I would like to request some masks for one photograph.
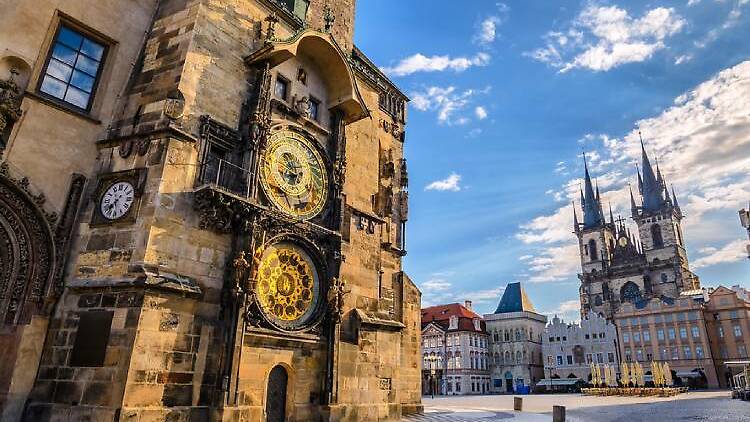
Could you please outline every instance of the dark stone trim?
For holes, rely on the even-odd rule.
[[[114,147],[119,145],[123,142],[128,140],[137,139],[148,137],[155,139],[168,137],[180,141],[198,143],[198,137],[175,126],[170,125],[170,126],[162,128],[141,132],[133,133],[126,135],[118,136],[97,140],[96,143],[97,147],[102,148]]]

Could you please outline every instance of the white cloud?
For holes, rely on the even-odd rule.
[[[577,68],[599,71],[607,71],[626,63],[641,62],[651,58],[655,52],[666,48],[665,40],[683,29],[687,22],[671,8],[658,7],[650,10],[639,18],[632,17],[627,11],[616,6],[602,6],[591,4],[584,9],[564,32],[551,31],[545,37],[546,46],[524,54],[535,60],[546,63],[564,72]]]
[[[451,57],[446,55],[429,57],[419,53],[413,55],[403,59],[394,66],[382,69],[387,73],[394,76],[404,76],[419,72],[432,72],[450,70],[460,72],[474,66],[486,66],[490,61],[490,55],[484,52],[480,52],[472,57]]]
[[[563,245],[544,248],[536,255],[527,261],[529,270],[532,274],[528,278],[528,282],[541,282],[539,283],[558,281],[568,278],[579,270],[580,263],[579,250],[575,243],[568,243]]]
[[[750,4],[750,0],[732,0],[732,7],[726,17],[722,25],[719,27],[714,28],[708,31],[705,36],[698,40],[694,41],[694,45],[699,48],[705,48],[710,44],[718,39],[723,32],[734,27],[739,24],[742,16],[744,7]],[[714,0],[715,3],[727,3],[727,0]]]
[[[741,229],[738,222],[731,224],[726,221],[736,221],[736,211],[746,205],[750,194],[750,113],[747,108],[750,95],[750,60],[721,72],[675,99],[673,105],[655,116],[638,121],[635,125],[642,131],[652,161],[658,157],[661,170],[668,182],[674,184],[684,214],[683,230],[689,254],[695,251],[698,258],[691,261],[693,269],[735,261],[745,255],[736,238]],[[581,178],[571,178],[562,185],[559,194],[567,203],[556,208],[553,212],[537,216],[521,226],[515,237],[535,249],[528,280],[541,282],[569,279],[580,270],[576,239],[572,232],[573,213],[571,202],[578,200]],[[640,161],[640,144],[637,129],[620,138],[603,135],[586,136],[590,168],[598,168],[591,176],[598,177],[606,214],[607,204],[611,202],[615,215],[630,216],[630,199],[627,182],[635,183],[634,164]]]
[[[728,263],[741,261],[747,259],[747,252],[746,247],[748,243],[746,239],[740,239],[729,242],[720,248],[705,248],[700,251],[706,253],[705,255],[693,261],[692,267],[696,269],[724,263]],[[717,280],[721,282],[723,280]]]
[[[447,178],[440,180],[434,181],[429,184],[425,187],[425,190],[450,191],[460,191],[461,189],[460,183],[461,179],[460,175],[456,173],[451,173]]]
[[[572,322],[576,321],[580,319],[580,304],[579,300],[570,300],[559,303],[557,307],[553,309],[549,310],[542,311],[542,313],[551,317],[553,316],[557,316],[568,322]]]
[[[424,292],[429,292],[444,291],[450,289],[451,283],[442,278],[433,278],[420,284],[420,289]]]
[[[437,111],[438,122],[442,124],[455,125],[466,125],[470,120],[464,116],[455,117],[456,113],[463,112],[473,100],[471,99],[477,95],[489,93],[490,87],[480,90],[469,89],[462,91],[458,91],[454,86],[442,87],[432,86],[420,91],[412,92],[410,104],[416,109],[422,111]],[[479,117],[478,113],[475,108],[475,114]],[[480,106],[480,107],[484,112],[484,108]]]
[[[491,16],[484,19],[480,24],[480,28],[478,33],[475,38],[476,41],[481,44],[487,44],[492,42],[496,39],[497,35],[497,28],[501,22],[498,16]]]
[[[693,59],[693,55],[691,54],[684,54],[686,55],[681,55],[675,58],[674,63],[675,65],[679,65],[688,62]]]
[[[486,110],[483,106],[477,106],[474,111],[476,116],[479,120],[481,120],[485,119],[488,115],[487,111]]]
[[[498,32],[498,27],[505,21],[510,10],[509,6],[503,3],[497,3],[497,13],[486,17],[480,22],[478,31],[474,38],[475,42],[481,45],[486,45],[491,43],[497,39],[499,35]]]
[[[451,283],[443,279],[432,279],[421,284],[419,289],[423,292],[422,299],[422,307],[426,307],[451,303],[463,303],[467,300],[472,301],[473,305],[493,304],[498,302],[504,290],[504,286],[500,287],[481,290],[470,291],[457,288]]]

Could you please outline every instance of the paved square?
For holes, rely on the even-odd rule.
[[[579,422],[702,421],[739,422],[750,421],[750,403],[731,399],[727,391],[710,391],[708,392],[692,392],[669,398],[627,397],[594,397],[577,394],[531,395],[523,396],[523,412],[513,412],[513,395],[459,396],[428,398],[422,399],[426,409],[423,415],[405,418],[404,421],[415,422],[482,422],[509,421],[548,422],[552,420],[552,405],[565,405],[568,422]]]

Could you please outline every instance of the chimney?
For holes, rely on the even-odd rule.
[[[466,300],[464,305],[468,310],[472,310],[472,301],[468,300]]]

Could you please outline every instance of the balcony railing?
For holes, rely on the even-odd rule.
[[[198,185],[211,185],[245,198],[250,198],[251,192],[252,172],[228,161],[216,158],[212,158],[201,164],[199,174]]]

